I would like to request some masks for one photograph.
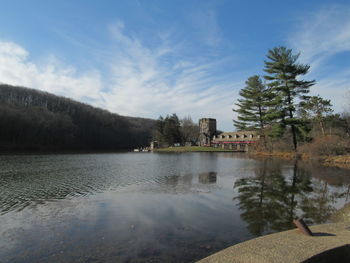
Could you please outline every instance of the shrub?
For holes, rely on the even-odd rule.
[[[327,135],[325,136],[317,137],[310,143],[306,143],[299,148],[300,152],[309,154],[312,156],[318,156],[341,155],[349,153],[350,153],[350,143],[349,139],[341,137],[337,135]]]

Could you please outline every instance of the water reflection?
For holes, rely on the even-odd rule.
[[[209,172],[205,173],[200,173],[198,177],[200,183],[205,184],[209,184],[216,183],[217,179],[217,173],[215,172]]]
[[[336,210],[334,206],[336,199],[341,197],[340,193],[336,192],[331,192],[329,189],[328,183],[325,181],[316,180],[318,181],[314,181],[313,188],[313,192],[309,196],[304,198],[302,203],[300,206],[303,212],[303,216],[309,224],[318,224],[326,222],[330,217]]]
[[[12,156],[0,156],[0,216],[12,211],[20,211],[28,207],[34,208],[48,202],[92,195],[109,191],[121,191],[132,186],[142,187],[138,191],[159,193],[180,194],[202,191],[208,191],[208,187],[202,184],[216,182],[215,172],[205,173],[200,170],[215,169],[218,157],[213,155],[203,155],[199,158],[192,155],[158,155],[148,154],[142,155],[120,154],[118,155],[94,155]],[[196,183],[197,177],[200,184]]]
[[[248,225],[248,229],[253,235],[258,236],[271,232],[287,230],[294,227],[292,222],[294,218],[302,217],[308,224],[316,224],[325,223],[336,209],[334,206],[338,198],[343,198],[345,194],[340,191],[330,191],[328,181],[320,180],[311,176],[311,171],[300,167],[298,161],[295,161],[292,167],[286,171],[284,170],[280,163],[266,159],[261,162],[260,165],[255,168],[254,175],[238,179],[233,186],[238,191],[238,195],[234,199],[242,212],[240,216]]]
[[[346,170],[328,168],[277,160],[260,160],[230,153],[150,154],[124,154],[29,156],[0,156],[0,258],[5,262],[165,262],[192,262],[226,247],[262,234],[288,229],[294,217],[302,216],[310,223],[324,223],[336,208],[342,207],[349,195],[350,179]]]

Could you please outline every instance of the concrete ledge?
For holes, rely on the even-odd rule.
[[[201,263],[227,262],[238,263],[268,263],[272,262],[276,263],[283,262],[297,263],[305,261],[317,255],[333,249],[344,246],[345,248],[349,248],[350,240],[350,223],[335,223],[333,224],[328,224],[318,225],[310,227],[315,236],[306,236],[296,229],[268,235],[237,244],[212,255],[199,261]],[[325,262],[323,261],[311,261],[314,262]]]

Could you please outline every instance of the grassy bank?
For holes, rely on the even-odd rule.
[[[156,152],[232,152],[232,150],[223,149],[219,148],[212,147],[194,146],[182,146],[180,147],[175,147],[161,148],[156,150]]]

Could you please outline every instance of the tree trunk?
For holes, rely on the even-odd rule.
[[[262,118],[262,112],[260,104],[259,106],[259,113],[260,129],[261,129],[260,133],[263,137],[264,150],[265,149],[266,151],[267,147],[266,140],[264,132],[264,124]]]
[[[289,116],[292,120],[293,119],[292,102],[290,92],[287,83],[285,82],[286,87],[287,91],[288,99],[288,104]],[[292,122],[291,127],[293,139],[293,143],[295,153],[297,150],[297,145],[296,130],[295,126]]]

